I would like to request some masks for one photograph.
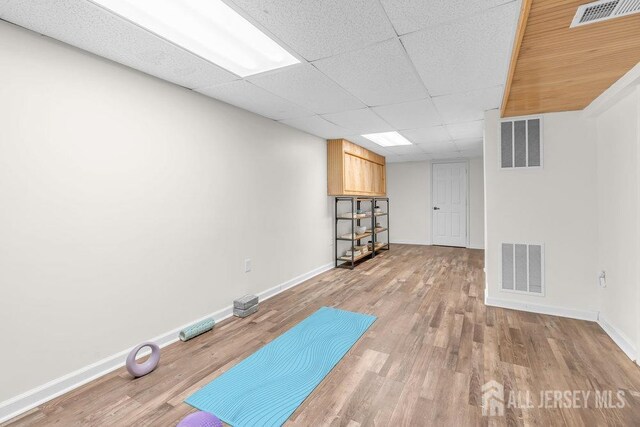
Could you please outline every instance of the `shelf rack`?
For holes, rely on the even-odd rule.
[[[360,262],[374,257],[381,251],[390,249],[389,230],[389,199],[385,197],[357,197],[337,196],[335,200],[335,266],[352,269]],[[338,256],[344,249],[339,249],[339,242],[351,242],[351,256]],[[351,208],[350,215],[338,212],[340,203],[349,203]],[[339,231],[339,225],[345,222],[351,222],[350,233],[344,234]],[[364,224],[369,223],[366,232],[359,234],[355,234],[356,227]],[[355,255],[356,246],[369,248],[369,242],[371,250],[359,255]],[[381,213],[376,214],[375,209],[378,203],[384,204],[384,208]],[[372,214],[368,216],[356,213],[367,209]],[[377,219],[385,219],[385,225],[377,226]],[[361,240],[371,238],[363,245]],[[386,233],[386,239],[382,238]]]

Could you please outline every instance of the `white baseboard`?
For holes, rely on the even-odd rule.
[[[399,241],[391,241],[391,244],[397,244],[416,245],[420,245],[427,246],[431,245],[431,242],[427,241],[415,241],[401,240]]]
[[[126,357],[130,349],[127,349],[30,390],[0,403],[0,423],[4,422],[85,384],[124,366]],[[208,318],[212,318],[219,322],[231,316],[233,307],[231,305],[174,329],[149,340],[155,342],[162,348],[178,341],[178,334],[180,330],[197,322]],[[334,263],[329,263],[274,287],[258,293],[260,300],[264,301],[274,296],[334,267]],[[144,356],[145,352],[140,352],[140,357]]]
[[[598,312],[596,311],[580,310],[535,304],[490,297],[485,292],[485,305],[523,311],[557,316],[575,319],[591,321],[598,321]]]
[[[635,346],[631,340],[623,333],[609,322],[609,321],[600,314],[597,322],[602,328],[626,355],[633,361],[637,361],[637,351]]]
[[[399,241],[392,241],[391,244],[399,244],[414,245],[429,246],[433,245],[431,241],[417,241],[401,240]],[[476,246],[470,245],[466,247],[469,249],[478,249],[485,250],[484,246]]]

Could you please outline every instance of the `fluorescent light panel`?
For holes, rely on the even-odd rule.
[[[296,58],[231,8],[220,0],[90,0],[95,3],[177,45],[242,77],[298,63]]]
[[[364,137],[383,147],[395,146],[406,145],[411,145],[413,144],[397,132],[384,132],[382,133],[378,133],[362,135]]]

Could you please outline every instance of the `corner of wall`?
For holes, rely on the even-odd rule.
[[[495,306],[595,321],[597,317],[597,307],[593,302],[597,293],[592,272],[584,269],[584,265],[594,265],[596,257],[596,236],[584,230],[595,230],[597,219],[595,208],[595,172],[596,155],[592,124],[582,119],[579,112],[543,114],[543,168],[504,170],[500,168],[500,116],[497,110],[485,111],[484,169],[485,183],[485,230],[486,304]],[[500,290],[501,274],[501,246],[502,242],[517,243],[542,243],[545,247],[545,292],[543,296],[507,292]],[[567,164],[575,165],[568,170]]]
[[[625,335],[624,333],[617,328],[604,316],[601,313],[598,317],[597,322],[622,351],[633,361],[638,362],[638,355],[637,348],[633,340]]]

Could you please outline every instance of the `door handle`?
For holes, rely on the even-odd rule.
[[[440,208],[438,207],[433,207],[433,210],[440,210]]]

